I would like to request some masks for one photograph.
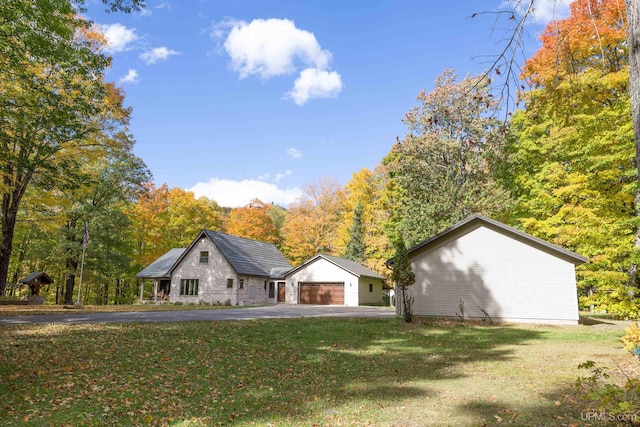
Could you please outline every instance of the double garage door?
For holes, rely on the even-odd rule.
[[[299,284],[300,294],[300,304],[336,305],[344,305],[344,283],[330,283],[308,282],[303,282]]]

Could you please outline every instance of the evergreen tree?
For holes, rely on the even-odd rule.
[[[349,231],[349,237],[350,237],[345,255],[346,258],[354,261],[361,262],[365,260],[366,254],[366,249],[364,240],[363,219],[362,221],[363,209],[362,205],[359,201],[354,211],[354,215],[352,225]]]

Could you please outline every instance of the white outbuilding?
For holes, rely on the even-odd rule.
[[[527,323],[577,324],[579,319],[575,267],[587,261],[585,257],[481,215],[474,215],[429,239],[409,249],[409,259],[416,277],[415,283],[408,288],[409,295],[414,298],[413,311],[415,315]],[[400,315],[402,296],[398,294],[397,310]]]

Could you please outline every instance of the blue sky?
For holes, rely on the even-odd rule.
[[[475,12],[500,9],[502,1],[408,1],[179,0],[148,0],[146,10],[129,14],[106,14],[99,3],[89,3],[87,15],[106,34],[113,62],[107,76],[126,91],[126,105],[133,108],[131,129],[136,141],[135,153],[147,163],[157,185],[164,183],[210,197],[224,206],[242,206],[255,197],[285,206],[294,201],[306,184],[328,176],[344,185],[360,168],[374,168],[406,130],[401,120],[421,90],[432,90],[435,78],[447,68],[455,68],[459,76],[479,73],[487,66],[488,56],[497,54],[505,34],[497,27],[492,36],[493,17],[469,18]],[[538,21],[545,22],[549,17],[551,0],[538,0]],[[533,52],[541,25],[530,24],[530,48]],[[560,3],[559,16],[566,14],[566,7]]]

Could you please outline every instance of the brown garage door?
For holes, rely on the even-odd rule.
[[[306,304],[333,305],[344,305],[344,283],[300,283],[300,304]]]

